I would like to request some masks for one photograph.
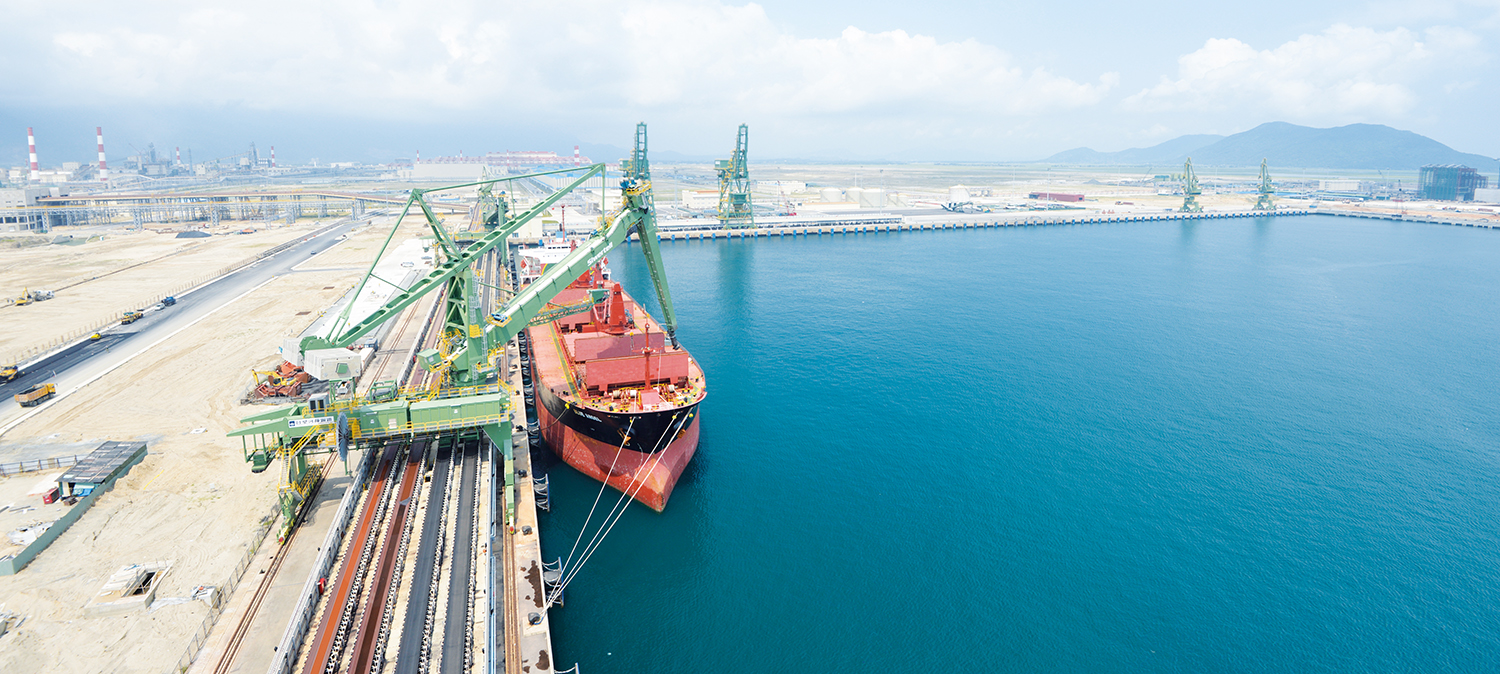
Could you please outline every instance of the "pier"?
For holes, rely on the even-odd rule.
[[[692,241],[729,239],[776,238],[899,232],[912,232],[1023,227],[1064,226],[1142,222],[1216,220],[1321,215],[1380,220],[1500,229],[1500,220],[1483,220],[1471,218],[1447,218],[1433,215],[1391,214],[1343,209],[1300,209],[1231,211],[1094,214],[982,214],[952,217],[932,216],[892,216],[892,221],[872,224],[826,224],[733,228],[706,221],[702,227],[663,229],[658,232],[658,241]]]
[[[261,585],[251,597],[238,599],[225,611],[235,625],[206,646],[195,671],[272,673],[380,672],[392,667],[397,674],[551,672],[553,661],[550,626],[545,606],[536,501],[530,461],[518,341],[505,345],[505,380],[513,434],[500,442],[477,430],[407,429],[352,448],[346,477],[334,458],[315,471],[328,476],[305,510],[319,515],[293,532],[267,563]],[[393,320],[387,358],[371,365],[379,374],[395,376],[408,388],[427,386],[429,373],[415,366],[418,351],[436,346],[441,332],[440,297],[412,305]],[[478,263],[481,278],[503,278],[498,251],[493,251]],[[479,294],[486,311],[504,303],[494,288],[486,286]]]

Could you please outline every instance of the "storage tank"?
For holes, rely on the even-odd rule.
[[[858,201],[860,208],[885,208],[887,197],[885,189],[862,189],[858,196]]]
[[[949,188],[948,199],[948,203],[961,203],[971,201],[971,198],[968,189],[962,185],[956,185]]]
[[[826,202],[840,202],[844,199],[842,191],[836,188],[830,187],[825,187],[820,190],[821,201]]]

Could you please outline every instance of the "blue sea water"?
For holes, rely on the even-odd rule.
[[[567,590],[567,606],[552,612],[556,664],[588,672],[1160,671],[1165,672],[1497,671],[1500,663],[1500,232],[1313,216],[670,243],[663,245],[683,341],[709,374],[700,448],[662,515],[633,505]],[[596,483],[557,463],[551,466],[553,511],[542,518],[545,556],[566,556],[597,492]],[[659,316],[637,245],[611,255],[617,278]]]

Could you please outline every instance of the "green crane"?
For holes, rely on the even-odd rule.
[[[431,292],[441,290],[445,295],[442,317],[443,370],[453,383],[464,386],[478,384],[489,375],[488,356],[493,347],[504,343],[488,339],[484,330],[485,318],[479,305],[474,265],[518,230],[544,213],[569,193],[605,170],[604,164],[595,164],[566,187],[552,194],[518,216],[494,228],[461,250],[423,197],[428,194],[550,174],[577,172],[574,168],[430,189],[413,189],[401,217],[390,231],[365,276],[357,286],[354,296],[358,297],[371,280],[392,286],[396,290],[387,302],[363,320],[350,323],[351,302],[334,320],[328,337],[309,336],[301,339],[300,350],[305,355],[310,351],[344,348],[351,345]],[[375,274],[375,267],[389,245],[402,220],[414,206],[423,213],[442,260],[426,275],[406,290]],[[424,366],[438,366],[430,351],[418,354]]]
[[[1260,175],[1260,183],[1258,189],[1258,199],[1252,210],[1257,211],[1275,211],[1275,207],[1273,199],[1274,189],[1268,169],[1267,160],[1263,158]]]
[[[493,192],[494,184],[485,184],[479,188],[478,197],[474,213],[476,224],[480,225],[484,230],[491,230],[507,223],[510,208],[506,192],[502,191],[497,195]]]
[[[588,167],[580,178],[460,250],[424,201],[425,194],[556,173],[575,173],[575,168],[411,192],[403,218],[415,205],[423,212],[442,258],[433,270],[406,290],[398,288],[384,304],[364,320],[350,323],[348,307],[335,319],[331,337],[306,337],[298,345],[304,355],[343,350],[429,293],[443,292],[441,347],[420,352],[417,361],[453,384],[439,391],[403,394],[391,385],[379,401],[351,397],[322,404],[297,403],[242,419],[247,425],[228,434],[244,438],[246,460],[263,471],[274,458],[282,458],[287,467],[282,489],[282,505],[292,522],[296,508],[307,496],[307,454],[354,444],[436,433],[483,432],[510,456],[510,400],[495,362],[509,341],[529,325],[560,312],[573,313],[580,307],[553,305],[552,300],[574,280],[634,234],[639,239],[664,316],[662,326],[675,345],[676,320],[659,250],[647,152],[646,125],[637,126],[634,151],[623,163],[621,207],[603,217],[598,228],[574,250],[488,316],[479,305],[474,265],[514,233],[592,177],[606,174],[603,163]],[[389,283],[375,275],[373,262],[355,295],[371,280]],[[376,256],[378,262],[399,226],[400,218]]]
[[[1190,157],[1185,162],[1184,174],[1182,176],[1182,185],[1185,198],[1184,203],[1178,212],[1187,213],[1201,213],[1203,209],[1197,198],[1202,194]]]
[[[657,242],[656,223],[646,148],[646,126],[640,123],[637,130],[636,147],[631,158],[622,163],[624,176],[621,182],[623,206],[607,216],[599,228],[560,261],[548,267],[547,271],[491,316],[491,329],[497,332],[497,341],[504,343],[517,334],[532,318],[545,309],[553,298],[574,280],[604,257],[611,249],[627,240],[633,233],[638,235],[663,312],[662,328],[675,346],[675,313]]]
[[[753,209],[748,171],[748,126],[742,123],[739,127],[736,148],[730,159],[716,161],[715,167],[720,183],[720,195],[718,209],[718,216],[723,224],[732,227],[750,227],[754,226]]]

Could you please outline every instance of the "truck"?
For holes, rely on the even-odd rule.
[[[0,366],[0,381],[8,383],[13,381],[24,374],[17,364],[4,364]]]
[[[144,317],[144,313],[142,311],[134,310],[125,311],[121,321],[122,325],[127,325],[135,322]]]
[[[30,407],[38,405],[54,396],[56,389],[54,384],[50,383],[37,384],[19,393],[14,396],[15,401],[22,407]]]
[[[28,288],[23,290],[21,296],[14,301],[15,305],[20,306],[25,306],[34,302],[52,299],[55,295],[52,291],[46,290],[41,290],[33,291]]]
[[[169,307],[175,305],[177,301],[174,296],[167,296],[162,299],[161,304],[164,307]]]

